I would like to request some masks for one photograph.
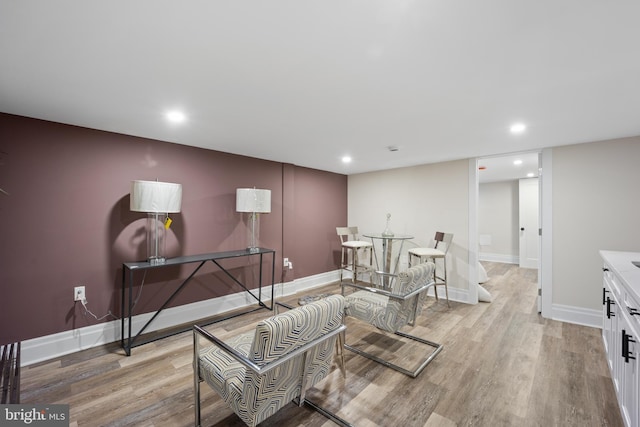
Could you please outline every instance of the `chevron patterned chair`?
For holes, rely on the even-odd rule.
[[[238,335],[223,342],[198,326],[194,326],[194,380],[196,425],[200,426],[200,384],[203,380],[226,401],[243,422],[252,427],[274,414],[284,406],[295,400],[299,406],[306,404],[341,425],[350,426],[347,422],[305,399],[305,391],[321,380],[329,373],[334,354],[334,348],[339,348],[341,357],[344,332],[344,298],[340,295],[333,295],[320,300],[276,315],[258,323],[254,331]],[[344,359],[342,358],[342,372],[344,376]],[[201,341],[206,342],[207,346],[201,346]],[[336,347],[336,339],[341,344]]]
[[[396,275],[376,271],[380,283],[378,287],[369,287],[342,281],[342,295],[349,287],[357,290],[345,296],[346,301],[345,314],[370,324],[381,330],[425,344],[433,348],[416,368],[405,368],[361,349],[345,343],[345,348],[398,371],[415,378],[442,349],[442,345],[399,331],[404,326],[409,325],[413,326],[417,317],[420,313],[429,288],[434,286],[434,263],[428,262],[410,268]],[[387,276],[391,276],[391,281],[381,280]]]

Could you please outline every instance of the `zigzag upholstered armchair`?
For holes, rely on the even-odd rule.
[[[442,349],[442,345],[399,331],[402,327],[409,325],[413,326],[417,317],[420,313],[429,288],[435,285],[433,277],[435,266],[431,261],[410,268],[396,275],[375,272],[380,279],[378,287],[368,287],[342,281],[342,293],[346,298],[345,314],[364,322],[368,323],[381,330],[425,344],[434,348],[416,368],[408,368],[400,366],[369,352],[352,345],[345,343],[345,348],[415,378]],[[346,292],[348,288],[355,288],[356,292],[350,293]],[[382,279],[389,275],[393,279],[389,282]]]
[[[344,299],[341,295],[334,295],[323,299],[276,315],[258,323],[254,331],[238,335],[224,342],[198,326],[194,326],[194,380],[196,425],[200,425],[200,384],[203,380],[226,401],[243,422],[252,427],[264,420],[292,401],[297,401],[298,405],[308,404],[341,425],[349,424],[330,413],[320,409],[305,398],[305,391],[326,376],[330,370],[338,338],[342,341],[345,328],[343,321]],[[200,346],[201,341],[207,342],[207,346]]]

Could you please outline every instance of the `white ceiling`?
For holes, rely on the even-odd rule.
[[[184,0],[91,1],[69,0],[0,0],[0,111],[10,113],[239,154],[347,174],[639,135],[640,54],[640,2],[633,0],[526,0],[418,0]],[[169,109],[182,109],[189,119],[181,125],[171,125],[163,119]],[[514,121],[524,121],[529,127],[523,135],[512,136],[507,130]],[[340,160],[346,154],[354,161],[345,167]]]
[[[478,175],[478,179],[480,183],[486,183],[502,181],[508,181],[534,177],[538,177],[539,171],[538,152],[530,152],[528,153],[521,153],[512,155],[496,156],[478,159],[477,163],[479,168]]]

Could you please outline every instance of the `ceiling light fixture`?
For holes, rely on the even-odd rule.
[[[346,163],[350,163],[352,160],[350,156],[346,156],[342,157],[342,162],[346,164]]]
[[[527,174],[527,177],[531,178],[535,176],[535,174],[531,172]]]
[[[176,110],[166,113],[166,117],[170,122],[175,123],[181,123],[185,121],[186,117],[184,113]]]
[[[526,125],[522,123],[514,123],[510,128],[510,132],[513,134],[518,134],[523,133],[526,129]]]
[[[517,166],[522,165],[523,161],[519,159],[515,160],[514,160],[513,164]]]

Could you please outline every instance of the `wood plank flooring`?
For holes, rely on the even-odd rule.
[[[536,271],[499,263],[483,263],[491,279],[484,286],[492,293],[493,302],[471,305],[452,302],[450,309],[443,300],[429,299],[415,327],[405,331],[442,344],[444,349],[415,380],[351,352],[345,351],[347,377],[345,381],[336,365],[330,375],[307,394],[309,398],[359,427],[376,426],[426,426],[623,426],[607,367],[599,329],[546,320],[536,314]],[[22,403],[64,403],[70,405],[70,426],[189,426],[194,425],[192,361],[192,334],[187,332],[135,348],[129,358],[116,344],[80,352],[24,368],[22,372]],[[354,319],[347,319],[347,342],[384,354],[406,364],[414,363],[425,347],[388,336]],[[241,426],[245,425],[204,383],[202,389],[203,426]],[[260,426],[331,426],[335,424],[313,411],[291,404],[264,422]],[[207,327],[215,334],[224,336],[249,328],[254,321],[273,313],[263,310],[257,312]],[[313,291],[340,293],[336,283]],[[301,294],[282,299],[294,304]]]

